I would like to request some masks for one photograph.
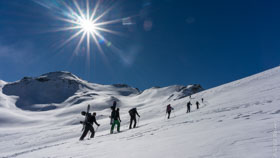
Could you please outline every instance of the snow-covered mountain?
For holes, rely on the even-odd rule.
[[[204,91],[200,85],[180,86],[172,86],[160,88],[154,87],[141,92],[137,89],[123,84],[111,85],[102,85],[85,82],[69,72],[57,72],[45,74],[35,78],[26,77],[19,81],[12,83],[0,82],[0,157],[112,157],[121,158],[126,157],[130,158],[157,157],[165,158],[176,157],[184,158],[209,157],[232,158],[259,158],[280,156],[280,150],[277,142],[280,128],[280,121],[279,117],[280,111],[280,66],[256,75]],[[95,139],[78,141],[81,131],[81,125],[77,123],[84,118],[79,114],[90,103],[92,111],[97,111],[97,121],[102,125],[98,128]],[[117,101],[120,108],[122,122],[121,133],[109,135],[109,121],[110,107],[113,101]],[[138,128],[128,130],[129,115],[128,110],[133,107],[137,107],[141,117]],[[186,114],[186,104],[189,100],[194,105],[197,100],[202,104],[199,110],[193,105],[191,114]],[[171,104],[175,109],[169,121],[165,117],[166,104]],[[204,104],[200,101],[204,97]]]
[[[59,107],[65,107],[61,103],[65,102],[68,98],[73,97],[66,103],[70,103],[72,105],[87,99],[94,99],[96,94],[101,91],[105,92],[107,91],[111,91],[112,95],[116,94],[126,96],[134,94],[139,94],[139,91],[137,89],[124,85],[118,84],[110,86],[103,86],[95,84],[92,84],[82,80],[76,76],[68,72],[51,72],[40,76],[35,78],[29,77],[25,77],[19,81],[11,83],[6,84],[3,88],[3,93],[7,95],[13,95],[19,97],[16,103],[17,107],[26,110],[37,110],[43,111],[48,110],[55,109]],[[77,92],[82,92],[87,94],[79,95],[73,98]],[[96,91],[97,93],[92,93]]]
[[[113,101],[117,101],[120,107],[128,107],[139,106],[147,104],[146,101],[151,102],[146,98],[162,98],[163,101],[181,98],[202,91],[203,89],[200,85],[178,86],[172,86],[161,88],[154,88],[148,89],[143,92],[141,92],[137,89],[124,84],[102,85],[87,82],[68,72],[58,71],[60,72],[53,72],[42,75],[38,77],[24,77],[20,80],[15,82],[7,83],[3,81],[0,82],[1,92],[0,97],[1,101],[0,105],[1,111],[0,120],[2,120],[0,126],[6,127],[6,125],[11,126],[26,123],[39,123],[49,122],[41,118],[45,115],[56,114],[57,117],[47,117],[59,122],[66,120],[66,124],[76,124],[80,121],[72,116],[80,113],[89,103],[97,111],[102,114],[107,115],[109,108],[112,104]],[[139,101],[133,104],[139,104],[137,105],[132,105],[130,100],[136,97]],[[34,115],[38,115],[40,117],[34,117]],[[8,109],[13,109],[12,111]]]

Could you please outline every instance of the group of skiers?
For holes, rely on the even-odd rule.
[[[167,118],[168,120],[170,117],[170,115],[172,111],[173,110],[175,109],[170,105],[172,104],[168,104],[166,108],[166,114],[168,115]],[[189,101],[186,106],[187,106],[187,112],[185,113],[190,113],[191,109],[191,104],[192,106],[191,101],[190,101]],[[199,101],[195,101],[197,102],[195,103],[197,107],[198,110],[200,105]],[[202,97],[201,101],[203,104],[204,99]],[[190,95],[190,100],[192,99]]]
[[[92,114],[88,112],[83,111],[82,110],[81,115],[85,116],[85,121],[80,121],[81,124],[83,124],[83,132],[81,138],[80,136],[80,140],[83,140],[90,130],[91,134],[90,138],[94,138],[95,132],[93,125],[95,123],[99,128],[100,124],[96,122],[96,114],[94,111]],[[110,125],[111,125],[110,134],[113,134],[114,129],[117,124],[117,132],[120,132],[120,125],[121,121],[120,117],[119,108],[116,108],[117,103],[118,102],[114,101],[112,106],[111,107],[112,112],[111,110],[110,120],[111,118]],[[133,108],[128,111],[130,116],[130,120],[129,129],[131,129],[133,123],[133,128],[135,128],[137,123],[137,121],[136,117],[137,115],[140,119],[140,115],[138,113],[136,108]],[[166,110],[166,114],[168,114],[168,120],[170,117],[171,111],[175,109],[169,104],[168,103]],[[187,104],[187,113],[189,113],[192,105],[190,101]],[[199,110],[199,105],[200,105],[198,101],[196,101],[197,110],[198,108]],[[204,99],[202,98],[201,100],[203,104]],[[190,98],[191,100],[191,95]]]
[[[91,114],[87,112],[83,111],[82,110],[81,115],[85,116],[85,121],[80,121],[80,123],[84,125],[82,137],[81,135],[80,140],[83,140],[90,130],[91,134],[90,138],[93,138],[95,134],[95,131],[93,127],[94,122],[97,126],[99,126],[101,125],[97,123],[96,118],[96,113],[94,112]],[[110,117],[111,121],[110,120],[111,127],[110,134],[113,134],[114,129],[117,124],[117,132],[120,132],[120,125],[121,121],[120,117],[119,108],[116,108],[117,103],[115,100],[113,103],[113,106],[111,106],[111,113]],[[133,121],[134,123],[133,128],[137,127],[136,126],[137,121],[136,116],[137,115],[140,119],[140,115],[138,113],[136,108],[133,108],[129,110],[130,118],[130,122],[129,129],[131,129],[132,127]]]

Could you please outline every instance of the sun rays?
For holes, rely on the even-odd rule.
[[[61,47],[65,46],[67,44],[73,40],[78,38],[77,44],[74,50],[76,54],[80,52],[80,48],[82,44],[86,44],[86,50],[88,58],[93,49],[91,49],[92,41],[94,44],[96,46],[100,53],[104,54],[100,41],[105,42],[106,46],[108,47],[112,46],[112,43],[106,39],[103,35],[103,33],[119,34],[118,32],[108,29],[107,25],[117,23],[122,21],[122,19],[114,19],[106,21],[105,22],[104,17],[111,11],[112,7],[105,10],[100,9],[100,5],[101,1],[100,0],[96,1],[92,1],[86,0],[85,7],[82,8],[79,3],[80,1],[73,0],[69,3],[62,1],[63,6],[66,8],[67,12],[64,16],[56,17],[60,20],[65,22],[68,26],[63,27],[56,30],[57,31],[65,31],[74,32],[67,39],[62,42]]]

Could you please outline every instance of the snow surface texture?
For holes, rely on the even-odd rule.
[[[75,77],[71,78],[63,72],[57,73],[54,79],[61,75],[65,79],[75,80],[80,87],[73,92],[66,96],[58,97],[59,102],[51,103],[56,108],[46,108],[50,104],[48,99],[34,100],[30,96],[26,98],[18,88],[25,82],[20,81],[13,83],[0,82],[0,157],[72,157],[125,158],[174,158],[257,158],[280,157],[279,149],[280,123],[279,119],[280,109],[280,66],[256,75],[195,94],[190,97],[185,97],[197,89],[197,85],[188,87],[178,86],[173,86],[161,88],[152,88],[140,93],[138,90],[125,85],[100,85],[85,82]],[[82,127],[78,122],[83,119],[79,111],[86,110],[87,104],[91,105],[91,111],[97,111],[97,121],[102,125],[97,130],[95,138],[83,141],[78,141]],[[117,100],[120,108],[122,122],[121,127],[121,133],[109,135],[109,108],[114,100]],[[137,128],[128,130],[129,119],[128,110],[133,107],[137,107],[141,118]],[[32,95],[42,88],[36,89],[35,84],[41,84],[40,81],[35,83],[34,79],[26,78],[34,83],[28,89],[28,95]],[[167,120],[165,114],[166,104],[171,104],[175,110],[171,115],[171,119]],[[189,100],[193,104],[191,114],[186,114],[186,104]],[[204,98],[204,102],[198,111],[194,105],[197,100],[201,103],[201,98]],[[48,88],[47,92],[55,91],[52,86]],[[32,104],[28,106],[25,102],[30,100]],[[45,74],[45,78],[51,78],[49,74]],[[65,89],[69,88],[62,84]],[[20,96],[11,95],[16,93]]]

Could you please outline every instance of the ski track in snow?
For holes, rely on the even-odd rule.
[[[123,96],[115,92],[120,90],[115,87],[93,84],[87,86],[96,86],[89,91],[82,89],[74,96],[57,106],[62,107],[54,110],[41,112],[32,112],[15,109],[15,98],[0,93],[0,109],[7,111],[17,118],[10,121],[11,125],[4,124],[0,126],[0,158],[19,157],[27,158],[34,157],[81,157],[99,157],[103,158],[112,157],[121,158],[125,157],[134,158],[153,157],[168,158],[172,157],[183,158],[253,158],[280,157],[280,136],[280,66],[268,71],[227,84],[192,95],[192,106],[191,113],[186,114],[186,104],[190,99],[186,97],[174,100],[169,98],[176,98],[178,94],[178,88],[174,87],[156,88],[149,89],[138,95]],[[101,125],[98,129],[94,139],[87,138],[83,141],[78,141],[81,134],[81,125],[76,123],[83,119],[80,115],[80,111],[85,109],[87,104],[91,104],[93,109],[97,111],[97,120]],[[112,96],[119,100],[122,121],[120,133],[109,134],[109,118]],[[128,130],[129,118],[127,111],[138,104],[138,111],[141,116],[138,128]],[[175,109],[170,119],[166,119],[165,106],[170,103]],[[201,101],[202,96],[205,101],[197,111],[195,101]],[[8,105],[1,104],[3,97],[5,101]],[[22,119],[22,123],[18,123],[18,118]],[[82,101],[76,101],[83,96]],[[0,121],[6,118],[0,116]],[[6,120],[13,118],[7,116]],[[120,92],[125,94],[124,89]]]
[[[58,146],[66,143],[60,143],[62,144],[57,144],[45,146],[32,149],[24,151],[17,153],[15,153],[11,155],[3,157],[4,158],[10,158],[20,156],[20,155],[32,152],[40,150],[47,148]]]

